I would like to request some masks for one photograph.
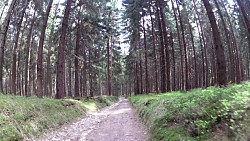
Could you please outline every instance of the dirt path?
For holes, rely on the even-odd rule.
[[[120,101],[113,105],[105,108],[99,112],[90,113],[84,118],[78,120],[70,125],[68,125],[57,131],[52,132],[46,135],[40,139],[36,139],[36,141],[94,141],[148,141],[148,133],[145,127],[141,124],[139,120],[127,99]]]

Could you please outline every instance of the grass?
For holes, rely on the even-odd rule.
[[[206,89],[196,89],[186,93],[178,92],[172,92],[158,95],[154,94],[134,96],[130,97],[133,106],[137,109],[140,116],[146,124],[151,130],[152,135],[150,140],[178,141],[183,140],[197,141],[210,140],[212,141],[217,140],[250,140],[250,82],[238,85],[232,85],[227,88],[222,88],[210,87]]]
[[[21,140],[32,137],[36,137],[49,130],[50,129],[58,127],[66,123],[71,122],[80,116],[85,114],[88,110],[97,110],[105,106],[109,105],[113,102],[117,101],[119,99],[116,97],[105,97],[107,96],[99,97],[95,97],[90,99],[77,101],[78,100],[68,99],[58,100],[46,98],[40,99],[33,97],[26,98],[17,96],[4,95],[0,94],[0,141],[6,141]]]
[[[99,96],[95,97],[82,100],[81,101],[86,108],[91,111],[96,111],[106,106],[108,106],[115,102],[116,101],[118,101],[118,97],[114,96]]]

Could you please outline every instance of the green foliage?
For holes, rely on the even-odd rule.
[[[250,103],[250,82],[239,85],[232,85],[227,88],[222,88],[210,87],[206,89],[196,89],[187,93],[175,92],[165,94],[157,95],[152,94],[148,95],[133,96],[130,99],[134,106],[138,110],[140,115],[153,132],[152,139],[153,140],[203,140],[208,138],[212,138],[213,134],[219,133],[224,136],[234,139],[239,139],[239,135],[243,141],[249,135],[250,117],[249,119]]]
[[[66,123],[70,122],[80,116],[85,114],[89,110],[98,110],[98,109],[111,104],[113,102],[119,99],[116,97],[105,97],[107,96],[99,97],[95,97],[91,99],[79,101],[71,99],[56,100],[47,98],[43,99],[40,99],[32,97],[27,98],[5,95],[0,95],[0,141],[22,140],[29,137],[38,136],[47,130],[53,128],[57,127]],[[97,108],[92,109],[90,105]]]

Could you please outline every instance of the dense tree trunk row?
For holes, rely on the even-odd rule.
[[[138,65],[136,61],[133,68],[134,73],[129,77],[134,77],[134,87],[143,86],[142,91],[135,89],[134,94],[151,93],[153,92],[158,93],[158,87],[161,92],[166,92],[178,90],[186,91],[199,87],[203,88],[216,85],[219,86],[225,86],[231,83],[239,83],[243,80],[249,79],[249,61],[245,57],[250,55],[250,53],[240,53],[245,49],[248,51],[250,43],[248,39],[239,39],[244,37],[239,30],[245,30],[248,38],[249,36],[249,16],[246,12],[246,8],[241,0],[236,1],[241,13],[237,13],[239,17],[230,17],[228,12],[233,12],[226,8],[233,8],[235,11],[235,7],[231,6],[220,0],[215,0],[211,1],[207,0],[197,1],[177,1],[172,0],[168,2],[161,0],[150,1],[146,0],[140,4],[127,1],[124,2],[127,14],[126,18],[130,19],[127,24],[131,26],[129,29],[130,37],[130,46],[135,49],[130,51],[131,56],[135,56],[135,60],[146,61],[145,65]],[[135,27],[144,29],[138,33],[143,35],[144,45],[144,49],[138,50],[133,40],[137,32]],[[148,79],[153,86],[143,85],[144,81],[147,83]],[[238,23],[232,23],[233,18],[238,18]],[[247,45],[248,46],[239,48],[239,43]],[[145,24],[147,18],[150,24]],[[142,24],[135,23],[142,20]],[[128,66],[131,60],[127,60]],[[171,7],[166,5],[171,3]],[[238,27],[234,25],[239,23]],[[144,71],[140,70],[145,67]],[[148,69],[152,71],[147,72]]]
[[[7,4],[2,4],[1,11],[2,20],[0,34],[0,92],[29,96],[35,95],[40,98],[45,96],[58,98],[71,97],[79,98],[106,94],[107,95],[154,93],[176,91],[186,91],[196,88],[205,88],[211,86],[225,86],[231,83],[239,83],[250,78],[250,22],[248,0],[236,0],[233,5],[221,0],[202,0],[198,1],[176,0],[145,0],[123,1],[125,8],[123,20],[117,21],[117,11],[110,6],[107,1],[95,1],[83,3],[79,1],[67,0],[63,7],[59,4],[53,4],[53,0],[39,1],[22,0],[18,1],[12,0]],[[129,43],[130,48],[128,53],[122,54],[121,43],[119,34],[125,34],[125,43]],[[113,0],[112,5],[116,5]],[[122,26],[123,30],[118,28]]]
[[[1,25],[0,45],[1,49],[0,58],[0,65],[1,69],[0,76],[0,92],[10,93],[25,96],[36,96],[40,98],[45,96],[58,98],[71,97],[79,98],[84,97],[91,97],[104,94],[105,89],[108,95],[112,95],[118,92],[121,88],[114,85],[124,79],[118,77],[122,72],[115,70],[122,70],[120,66],[112,66],[116,63],[120,62],[122,58],[120,53],[113,55],[114,52],[119,52],[117,36],[117,30],[118,30],[114,16],[116,11],[106,7],[106,2],[95,2],[79,4],[79,1],[66,0],[65,10],[63,10],[60,1],[56,4],[53,4],[53,0],[41,1],[36,1],[22,0],[17,2],[13,0],[8,3],[8,7],[5,3],[1,9],[1,18],[4,14],[3,22]],[[97,13],[93,13],[96,7],[101,7]],[[96,15],[105,15],[103,19]],[[86,8],[86,4],[90,6]],[[59,16],[63,13],[63,17]],[[110,81],[116,82],[114,84]],[[38,21],[42,21],[40,24]]]

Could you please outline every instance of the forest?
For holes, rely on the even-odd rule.
[[[96,133],[102,135],[106,128],[113,131],[124,129],[123,133],[130,131],[129,127],[138,124],[138,132],[132,131],[136,134],[122,138],[123,134],[117,133],[119,140],[160,140],[250,140],[250,42],[250,0],[244,0],[42,0],[0,0],[0,121],[0,140],[44,140],[49,140],[53,138],[36,138],[43,136],[44,132],[59,127],[65,123],[70,123],[82,115],[88,115],[91,110],[106,115],[107,123],[114,123],[108,116],[114,116],[120,122],[124,122],[124,114],[140,119],[145,127],[141,129],[137,120],[129,122],[125,127],[118,125],[111,128],[104,124],[98,131],[88,134],[87,140],[113,140],[107,137],[96,137]],[[90,114],[91,118],[83,119],[78,123],[85,125],[89,119],[93,125],[103,120],[103,116]],[[111,110],[101,110],[106,106]],[[75,133],[81,132],[76,127]],[[58,140],[66,140],[65,137]]]

